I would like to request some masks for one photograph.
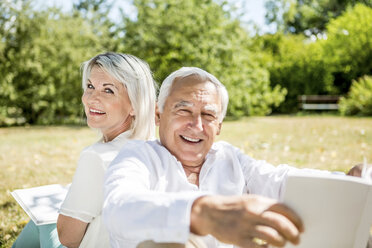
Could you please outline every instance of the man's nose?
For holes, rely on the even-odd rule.
[[[203,124],[202,120],[201,115],[194,115],[192,121],[192,127],[198,131],[203,131]]]

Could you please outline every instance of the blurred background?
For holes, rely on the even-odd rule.
[[[99,135],[86,127],[81,100],[82,93],[80,67],[82,62],[102,52],[112,51],[132,54],[148,62],[159,85],[168,74],[182,66],[198,66],[212,73],[227,87],[230,97],[228,115],[218,139],[230,142],[252,157],[265,160],[273,164],[287,163],[299,167],[346,171],[365,158],[369,163],[372,159],[372,0],[120,0],[0,0],[0,248],[10,248],[29,218],[9,193],[15,189],[57,183],[66,184],[71,182],[80,151],[97,140]]]
[[[372,0],[310,0],[306,1],[288,0],[231,0],[227,1],[217,0],[71,0],[67,1],[15,0],[1,0],[0,5],[0,126],[7,126],[31,124],[82,124],[80,64],[84,61],[103,51],[114,51],[136,55],[149,63],[159,85],[168,74],[182,66],[198,66],[214,74],[228,89],[231,99],[228,110],[228,116],[234,118],[244,116],[302,112],[297,98],[302,95],[332,95],[341,96],[336,114],[372,116],[372,60]]]

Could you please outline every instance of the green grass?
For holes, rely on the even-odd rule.
[[[263,159],[273,164],[288,163],[294,166],[346,171],[353,165],[362,161],[365,156],[368,161],[372,161],[372,118],[348,118],[332,116],[320,116],[297,117],[278,116],[274,117],[262,117],[246,118],[239,121],[224,122],[221,134],[217,139],[227,141],[241,148],[248,154],[258,159]],[[80,151],[85,147],[98,139],[98,134],[88,128],[70,127],[16,127],[14,128],[0,128],[0,247],[10,247],[12,243],[29,219],[23,211],[9,194],[13,189],[32,187],[46,184],[57,183],[67,184],[71,181],[76,165]]]
[[[332,116],[322,117],[317,116],[299,117],[275,116],[277,117],[260,117],[248,118],[240,121],[223,123],[222,132],[219,139],[227,141],[241,148],[248,154],[258,159],[262,159],[276,165],[281,163],[285,163],[299,167],[304,167],[346,171],[354,164],[363,161],[364,155],[368,161],[372,161],[372,118],[349,118]]]
[[[31,187],[48,184],[57,183],[61,183],[66,184],[71,182],[73,176],[80,151],[86,146],[98,139],[98,134],[87,128],[69,127],[16,127],[14,128],[1,128],[0,131],[0,247],[11,247],[11,245],[25,224],[28,222],[29,218],[13,199],[9,193],[14,189]]]

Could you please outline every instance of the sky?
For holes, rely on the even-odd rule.
[[[243,0],[237,1],[235,0],[237,9],[238,8],[239,12],[244,13],[243,22],[250,22],[254,23],[263,31],[269,31],[269,27],[265,23],[265,18],[264,20],[265,15],[264,0]],[[41,0],[36,0],[36,8],[40,8],[46,5],[51,6],[61,7],[65,11],[69,11],[72,7],[73,0],[47,0],[49,1]],[[120,7],[123,8],[124,12],[128,14],[135,13],[135,9],[131,4],[132,0],[116,0],[116,7]],[[111,15],[114,20],[116,16],[119,16],[118,8],[114,7]]]

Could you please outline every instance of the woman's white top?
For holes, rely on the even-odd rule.
[[[59,211],[59,213],[79,220],[84,222],[89,223],[88,227],[81,243],[79,247],[110,247],[108,233],[105,228],[102,221],[101,215],[103,204],[103,189],[104,175],[107,167],[116,156],[121,148],[128,140],[130,132],[126,131],[118,136],[110,142],[104,143],[100,141],[86,148],[81,152],[78,164],[73,180],[66,197]]]

